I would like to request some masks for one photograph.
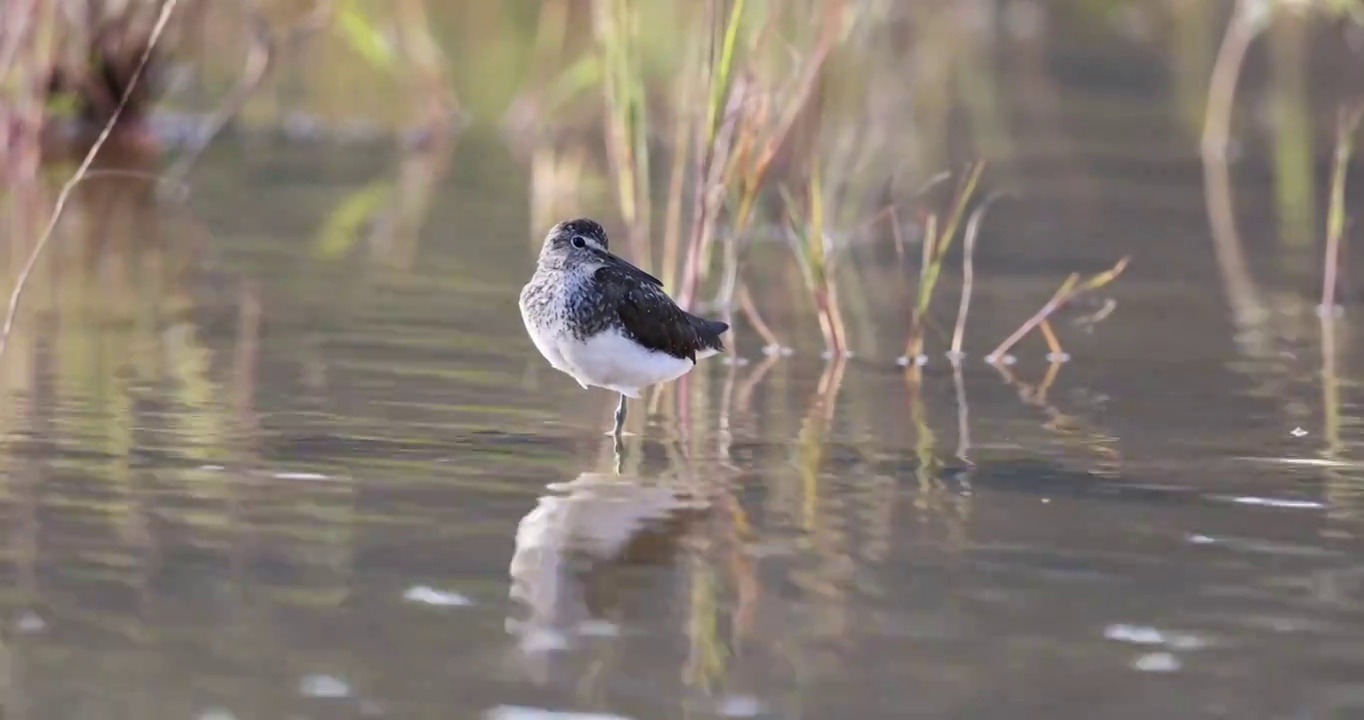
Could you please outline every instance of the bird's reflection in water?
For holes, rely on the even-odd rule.
[[[570,482],[549,484],[548,491],[518,525],[510,568],[512,600],[521,605],[522,618],[508,618],[507,631],[516,638],[519,658],[534,681],[547,683],[554,653],[579,648],[584,638],[615,634],[616,627],[606,618],[621,599],[612,591],[613,575],[625,567],[644,565],[669,565],[675,560],[688,528],[710,505],[695,485],[684,479],[595,472],[584,472]]]

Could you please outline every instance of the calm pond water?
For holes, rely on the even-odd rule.
[[[648,427],[639,404],[619,456],[606,435],[614,399],[551,371],[523,334],[515,304],[542,232],[528,222],[524,171],[493,138],[477,130],[460,138],[417,245],[374,252],[362,245],[324,260],[326,220],[373,180],[397,175],[388,149],[229,138],[203,158],[188,205],[147,206],[136,180],[90,184],[33,294],[5,367],[3,525],[4,588],[0,696],[6,718],[493,718],[588,717],[941,718],[1336,718],[1364,716],[1364,472],[1349,461],[1361,423],[1353,321],[1338,324],[1338,385],[1326,396],[1310,282],[1265,282],[1273,311],[1255,338],[1233,328],[1211,251],[1196,159],[1188,133],[1147,113],[1079,115],[1064,130],[1066,149],[1040,139],[1009,170],[1030,192],[998,207],[983,236],[965,367],[956,378],[938,350],[917,390],[897,367],[914,271],[859,248],[866,286],[893,288],[851,326],[857,357],[838,367],[821,361],[812,320],[770,291],[771,320],[796,353],[769,359],[741,326],[733,364],[714,360],[661,394]],[[1039,341],[1029,338],[1007,376],[980,361],[1072,271],[1096,272],[1126,253],[1135,263],[1110,292],[1117,310],[1090,332],[1060,324],[1072,361],[1049,368]],[[1261,277],[1277,278],[1267,184],[1251,177],[1242,188],[1243,226]],[[937,316],[950,329],[954,290]],[[1323,460],[1336,431],[1340,461]]]

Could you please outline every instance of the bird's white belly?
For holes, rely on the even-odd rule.
[[[563,340],[559,334],[540,326],[527,321],[526,325],[530,338],[537,349],[554,369],[567,373],[572,374],[570,367],[563,357],[560,351],[560,344]]]
[[[606,388],[632,398],[638,398],[643,387],[676,379],[692,369],[693,364],[691,360],[648,349],[627,338],[618,329],[609,329],[583,341],[569,337],[561,337],[556,344],[558,355],[570,367],[568,371],[580,384]],[[698,359],[714,353],[698,353]]]

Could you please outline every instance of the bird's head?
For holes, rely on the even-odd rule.
[[[550,270],[594,272],[602,267],[608,267],[646,286],[663,286],[661,281],[610,251],[608,239],[602,225],[590,219],[581,218],[558,223],[550,231],[545,238],[538,260],[539,267]]]
[[[548,233],[543,243],[538,262],[542,265],[564,268],[585,265],[601,265],[610,263],[613,258],[609,249],[609,242],[605,231],[599,223],[587,218],[580,218],[557,223]]]

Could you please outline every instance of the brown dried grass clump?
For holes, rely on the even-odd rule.
[[[0,176],[13,180],[32,178],[45,151],[60,150],[87,145],[116,117],[114,132],[143,128],[147,113],[160,95],[161,83],[156,82],[165,57],[165,38],[153,44],[153,29],[163,6],[155,0],[14,0],[0,16]],[[131,80],[145,62],[140,82]]]

